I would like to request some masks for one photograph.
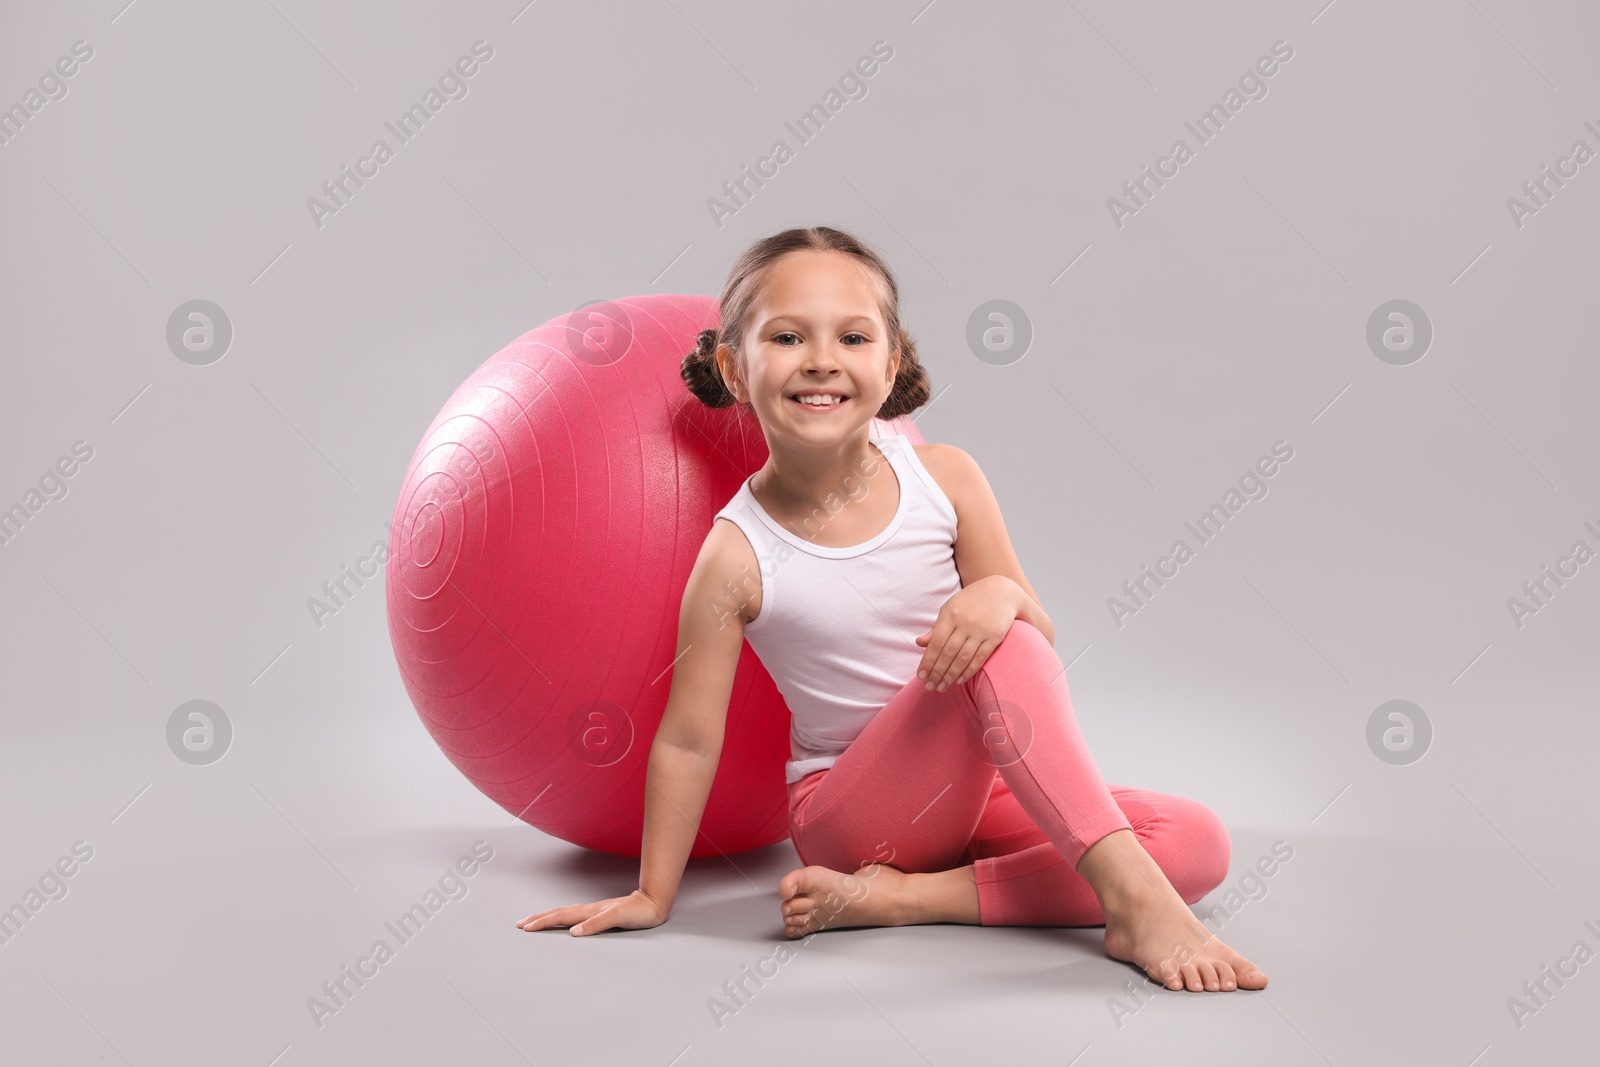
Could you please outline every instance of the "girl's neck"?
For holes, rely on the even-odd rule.
[[[880,473],[886,458],[869,440],[866,431],[843,443],[835,450],[773,450],[765,464],[752,478],[751,489],[775,509],[793,513],[807,513],[826,506],[829,500],[858,498]]]

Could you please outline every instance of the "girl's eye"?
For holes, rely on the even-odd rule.
[[[799,340],[798,335],[786,331],[773,337],[773,341],[785,347],[792,347],[783,339],[788,338],[794,339],[797,344]],[[850,347],[856,347],[861,344],[868,343],[868,339],[864,334],[854,332],[846,335],[844,339],[855,338],[859,340]]]

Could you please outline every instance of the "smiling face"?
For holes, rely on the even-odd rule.
[[[762,294],[746,326],[741,354],[721,345],[716,356],[725,380],[738,401],[750,403],[770,439],[778,435],[801,445],[822,445],[841,441],[869,423],[890,394],[900,355],[889,336],[881,307],[881,281],[853,257],[839,252],[804,250],[786,255],[770,267]]]

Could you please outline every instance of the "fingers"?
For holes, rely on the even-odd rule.
[[[917,672],[917,678],[925,680],[929,679],[932,670],[942,650],[948,631],[941,632],[937,625],[929,632],[925,639],[921,637],[917,638],[918,643],[926,646],[924,654],[918,665]]]
[[[959,685],[964,683],[977,673],[999,642],[994,638],[966,646],[964,653],[952,667],[952,676],[953,684]]]
[[[943,631],[936,625],[927,641],[926,651],[918,667],[917,677],[923,680],[925,689],[943,691],[954,685],[963,684],[979,671],[1004,635],[980,638],[969,631],[952,626]],[[922,645],[925,637],[918,637],[917,642]]]
[[[543,929],[565,927],[582,922],[602,909],[604,905],[594,904],[561,907],[547,910],[528,917],[517,924],[520,929],[531,932]]]
[[[948,636],[941,644],[938,656],[928,672],[924,687],[931,690],[941,690],[948,685],[951,666],[960,652],[970,639],[967,635],[957,632]]]
[[[630,898],[615,898],[589,906],[590,914],[580,922],[571,927],[569,933],[573,936],[588,936],[614,928],[629,929],[637,928],[639,924],[633,921],[635,917],[628,907]]]
[[[958,645],[959,636],[947,642],[947,647],[953,647],[957,649],[950,662],[944,669],[939,680],[940,692],[954,685],[963,684],[976,674],[1000,640],[993,638],[981,640],[973,636]]]
[[[565,926],[575,918],[581,919],[581,915],[576,916],[571,914],[580,910],[581,906],[569,906],[551,909],[530,916],[518,923],[518,927],[526,931],[531,931],[556,926]]]
[[[950,686],[965,680],[965,669],[974,658],[983,643],[975,637],[970,637],[961,644],[944,671],[939,688],[942,691]],[[954,645],[955,641],[949,642]]]
[[[615,907],[606,907],[592,916],[571,927],[569,933],[573,936],[588,936],[611,928],[616,925],[617,911]]]

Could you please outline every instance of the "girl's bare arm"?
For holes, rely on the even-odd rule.
[[[1017,617],[1036,626],[1053,645],[1054,635],[1053,625],[1026,577],[1010,540],[998,502],[982,470],[971,456],[956,446],[941,443],[916,446],[918,456],[949,498],[957,513],[958,533],[954,549],[956,565],[964,588],[992,575],[1002,575],[1015,581],[1025,594]]]
[[[680,609],[677,646],[669,697],[649,754],[639,888],[625,896],[548,909],[522,919],[517,925],[526,932],[568,926],[574,935],[585,936],[611,929],[645,929],[665,923],[674,902],[720,759],[729,698],[743,642],[744,625],[751,601],[759,605],[759,586],[735,580],[736,575],[758,574],[755,554],[738,529],[729,523],[714,523],[686,584]]]
[[[717,522],[708,535],[686,585],[681,605],[670,694],[649,755],[640,882],[640,889],[669,912],[676,896],[721,755],[729,700],[744,639],[748,584],[734,578],[756,560],[743,534],[731,523]]]

